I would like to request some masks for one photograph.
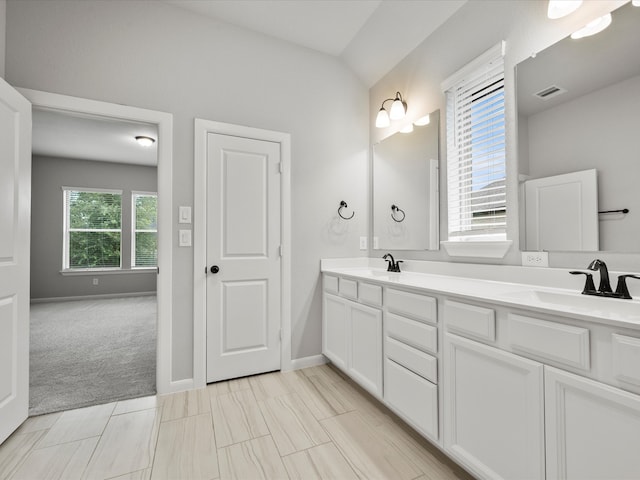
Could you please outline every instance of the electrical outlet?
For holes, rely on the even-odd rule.
[[[365,236],[361,236],[359,240],[359,246],[360,250],[367,250],[367,237]]]
[[[544,251],[536,251],[534,252],[521,252],[522,256],[522,265],[525,266],[544,267],[548,267],[548,252]]]
[[[99,285],[99,279],[97,278],[93,278],[92,283],[95,286]]]

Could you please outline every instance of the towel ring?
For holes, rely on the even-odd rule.
[[[400,223],[404,221],[405,217],[406,216],[404,211],[394,204],[394,205],[391,206],[392,213],[391,214],[391,218],[396,222]],[[402,214],[402,217],[399,219],[395,216],[398,211]]]
[[[352,212],[351,216],[347,217],[343,216],[341,212],[342,209],[348,207],[347,203],[343,200],[340,203],[339,209],[338,210],[338,214],[342,219],[349,220],[353,218],[355,214],[355,212]]]

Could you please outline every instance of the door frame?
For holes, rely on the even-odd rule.
[[[256,139],[280,144],[281,180],[281,242],[282,246],[281,269],[281,371],[292,370],[291,351],[291,178],[290,170],[291,156],[291,134],[196,118],[194,125],[195,156],[194,161],[194,285],[194,362],[193,366],[194,378],[194,388],[202,388],[206,386],[206,275],[204,270],[207,260],[206,254],[207,196],[207,136],[211,133]]]
[[[183,381],[172,382],[172,238],[173,226],[172,213],[173,189],[172,185],[173,151],[173,115],[169,113],[82,98],[22,88],[16,89],[32,103],[32,108],[43,108],[133,121],[137,121],[158,125],[158,161],[157,166],[158,188],[158,250],[157,305],[156,388],[158,395],[186,389]]]

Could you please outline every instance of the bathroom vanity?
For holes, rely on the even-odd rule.
[[[585,297],[577,291],[545,286],[543,277],[537,285],[458,276],[410,272],[394,273],[368,264],[365,258],[353,262],[323,261],[323,353],[330,361],[468,471],[480,478],[525,479],[640,478],[640,301]]]

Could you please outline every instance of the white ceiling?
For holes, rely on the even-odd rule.
[[[167,3],[216,20],[225,22],[334,56],[342,61],[359,76],[368,87],[372,86],[461,7],[468,0],[196,0],[162,0]],[[140,147],[134,140],[135,135],[146,135],[157,138],[156,126],[36,109],[33,116],[33,154],[90,160],[149,165],[157,165],[157,144],[148,148]]]
[[[372,86],[461,7],[468,0],[241,0],[163,0],[173,5],[216,20],[225,22],[338,57],[361,78],[368,88]]]
[[[135,136],[143,135],[157,139],[157,127],[153,125],[93,116],[74,114],[67,112],[39,109],[34,109],[33,116],[32,150],[34,154],[77,159],[153,166],[157,166],[157,142],[150,147],[142,147],[135,140]]]

